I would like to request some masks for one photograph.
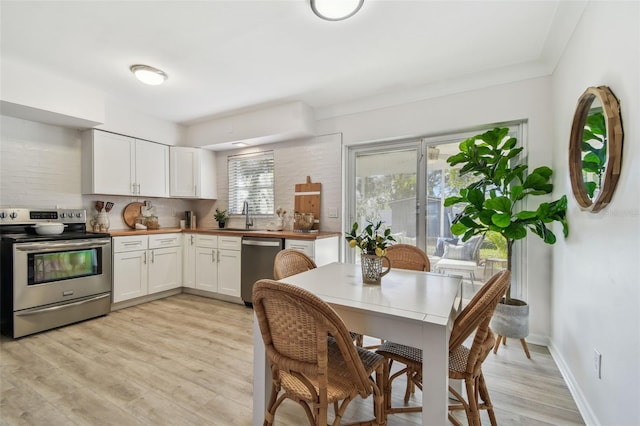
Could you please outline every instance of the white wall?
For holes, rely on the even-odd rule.
[[[344,145],[362,142],[408,137],[429,136],[463,130],[469,130],[489,124],[497,124],[515,120],[527,120],[527,148],[529,165],[531,169],[543,165],[552,165],[552,129],[550,107],[550,78],[541,78],[513,83],[382,109],[318,121],[317,130],[321,133],[342,132]],[[551,248],[533,234],[523,242],[526,253],[526,267],[523,273],[528,283],[528,294],[518,295],[529,302],[531,315],[530,342],[546,344],[550,328],[550,314]],[[559,226],[556,233],[562,235]]]
[[[552,78],[552,99],[554,113],[553,154],[555,168],[563,178],[556,181],[556,193],[571,193],[568,171],[568,140],[577,100],[588,86],[608,85],[620,101],[624,133],[623,159],[620,179],[611,203],[597,214],[581,211],[574,198],[569,196],[569,219],[572,233],[567,240],[559,241],[554,250],[552,305],[551,350],[564,371],[587,423],[595,425],[640,425],[640,174],[637,162],[640,158],[640,31],[640,2],[590,2]],[[594,349],[602,353],[602,380],[596,377],[593,360]]]

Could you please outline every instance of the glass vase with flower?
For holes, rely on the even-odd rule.
[[[391,234],[391,228],[383,228],[383,221],[374,222],[368,221],[368,225],[363,230],[359,232],[359,224],[355,221],[350,232],[346,233],[345,238],[348,242],[351,248],[359,248],[361,251],[361,258],[362,278],[364,283],[369,284],[380,284],[382,276],[386,275],[391,270],[391,262],[386,256],[386,249],[395,240]],[[388,267],[383,272],[383,259],[386,259]]]

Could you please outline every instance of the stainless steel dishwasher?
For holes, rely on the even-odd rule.
[[[254,237],[242,237],[241,262],[241,296],[246,306],[252,306],[252,289],[255,282],[261,279],[273,279],[273,267],[276,254],[284,248],[284,240],[280,238]]]

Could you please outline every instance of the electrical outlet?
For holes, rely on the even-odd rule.
[[[594,360],[594,368],[598,379],[602,378],[601,372],[602,362],[602,355],[598,351],[594,349],[593,362]]]
[[[328,217],[331,218],[338,218],[338,209],[334,207],[332,207],[328,209]]]

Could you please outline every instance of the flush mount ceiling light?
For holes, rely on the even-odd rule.
[[[352,16],[358,12],[364,3],[364,0],[310,0],[311,7],[314,13],[320,18],[331,21],[338,21],[346,19]]]
[[[135,75],[137,79],[146,84],[151,85],[159,85],[163,83],[168,77],[166,73],[160,70],[150,66],[146,65],[137,64],[130,67],[131,72]]]

